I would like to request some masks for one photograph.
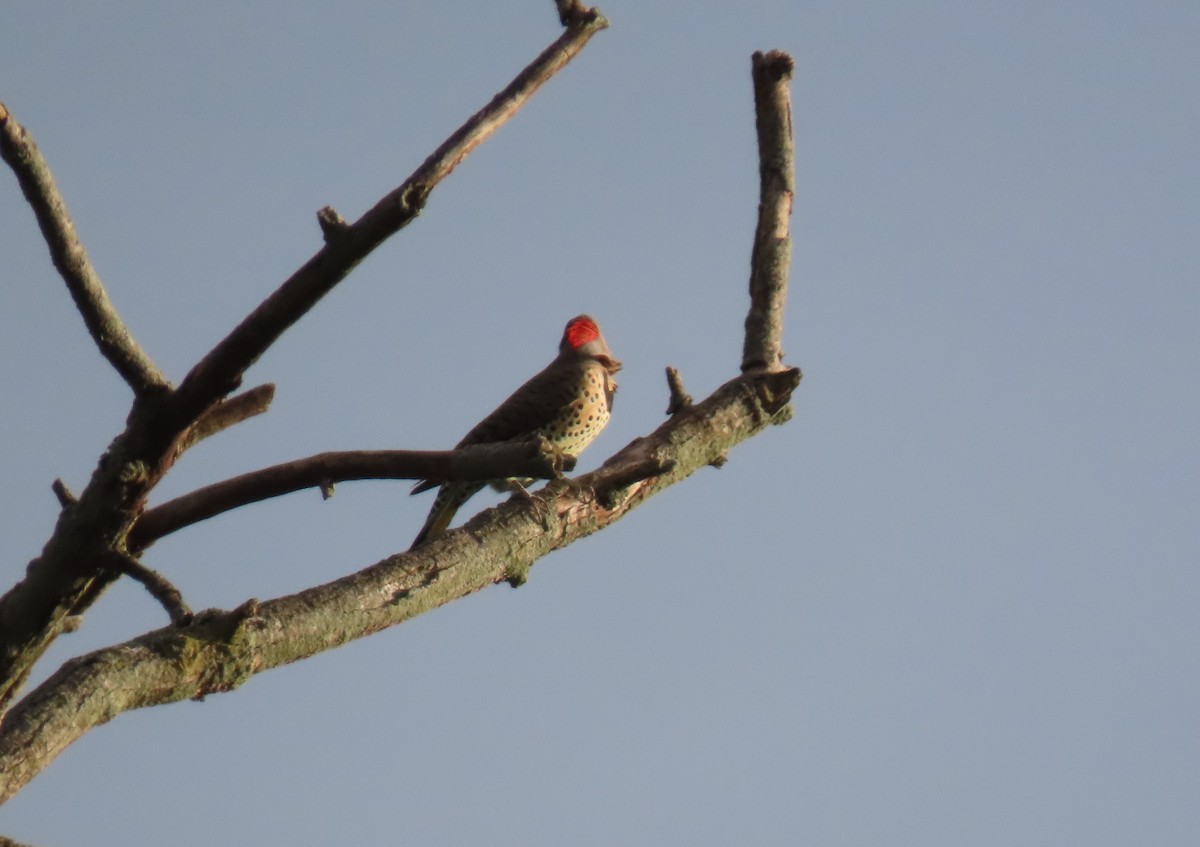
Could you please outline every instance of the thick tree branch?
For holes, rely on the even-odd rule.
[[[7,799],[84,732],[124,711],[231,690],[259,672],[293,662],[400,623],[426,611],[501,581],[520,582],[535,561],[616,521],[655,494],[706,466],[713,458],[770,425],[790,419],[789,398],[801,375],[793,368],[782,372],[750,374],[732,380],[703,402],[678,413],[649,436],[634,441],[596,471],[569,482],[553,482],[532,498],[515,497],[413,552],[394,555],[359,572],[291,596],[247,605],[237,611],[199,613],[191,626],[159,630],[70,661],[12,709],[0,730],[0,803]],[[606,505],[593,492],[622,488],[617,500]],[[648,469],[665,468],[663,475],[644,478]]]
[[[759,154],[760,184],[759,214],[751,260],[750,291],[751,305],[746,319],[742,372],[762,369],[776,370],[782,367],[781,339],[791,253],[789,222],[794,196],[793,144],[789,84],[794,66],[793,58],[779,51],[753,53],[752,64]]]
[[[140,551],[158,539],[182,528],[244,505],[308,488],[321,488],[341,481],[376,479],[488,480],[509,477],[553,478],[574,467],[574,458],[560,453],[544,440],[538,441],[476,446],[450,451],[358,451],[328,452],[254,471],[207,486],[147,510],[130,531],[128,543],[131,550]]]
[[[165,384],[130,344],[126,330],[102,312],[101,345],[144,390],[136,398],[125,430],[112,442],[75,505],[61,511],[55,530],[39,556],[28,565],[24,578],[0,598],[0,712],[15,697],[37,660],[72,618],[85,612],[113,580],[113,571],[96,565],[107,551],[121,548],[148,495],[187,444],[187,431],[223,397],[239,385],[244,371],[283,333],[369,253],[418,214],[431,190],[473,149],[510,117],[545,81],[567,64],[607,22],[598,14],[577,16],[559,39],[438,149],[408,180],[341,233],[329,214],[322,227],[329,242],[207,354],[174,392],[147,390]],[[4,155],[17,161],[18,176],[29,170],[35,186],[53,183],[16,153],[28,150],[23,131],[3,112]],[[61,229],[67,258],[85,258],[64,215],[50,215],[50,224]],[[106,306],[106,298],[96,299],[97,280],[85,299]]]
[[[239,385],[243,374],[287,328],[297,321],[383,241],[411,222],[423,208],[429,194],[465,157],[509,119],[547,81],[577,55],[594,34],[607,26],[606,20],[597,13],[573,17],[565,32],[486,105],[447,139],[405,182],[384,197],[355,223],[336,227],[336,237],[331,237],[331,215],[323,214],[320,219],[327,243],[193,368],[176,391],[176,414],[188,419],[201,413],[211,403]]]
[[[72,220],[50,170],[31,136],[12,116],[4,105],[0,102],[0,155],[13,171],[34,213],[49,249],[53,263],[63,279],[89,332],[103,355],[137,394],[170,388],[168,381],[134,339],[110,300],[100,278],[76,234]]]

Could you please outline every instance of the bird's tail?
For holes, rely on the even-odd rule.
[[[483,483],[446,483],[441,486],[424,524],[409,549],[414,549],[444,533],[458,510],[465,502],[483,487]]]

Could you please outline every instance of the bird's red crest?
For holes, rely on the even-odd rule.
[[[568,324],[565,331],[565,337],[570,347],[575,350],[592,341],[596,340],[599,336],[599,329],[593,320],[586,316],[580,316],[571,320]]]

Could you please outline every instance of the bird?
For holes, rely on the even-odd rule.
[[[609,421],[617,384],[613,378],[623,364],[613,356],[595,320],[585,313],[572,318],[565,326],[556,359],[522,385],[460,440],[457,447],[517,441],[543,437],[563,452],[574,457],[592,442]],[[459,508],[489,482],[479,481],[449,481],[441,484],[427,519],[409,549],[415,549],[444,533]],[[422,480],[415,484],[411,493],[416,494],[440,486],[437,482]],[[511,483],[506,480],[492,480],[497,488]]]

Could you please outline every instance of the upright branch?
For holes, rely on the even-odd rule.
[[[63,279],[92,337],[102,353],[136,394],[168,389],[168,381],[138,344],[118,314],[74,229],[73,223],[50,170],[31,136],[12,116],[4,105],[0,102],[0,155],[13,171],[34,213],[49,249],[53,263]]]
[[[760,189],[759,213],[751,259],[750,291],[751,305],[746,319],[742,371],[777,370],[782,367],[781,339],[791,253],[789,222],[794,196],[794,156],[789,84],[794,68],[793,58],[779,50],[765,53],[754,52],[752,66],[759,155]]]

